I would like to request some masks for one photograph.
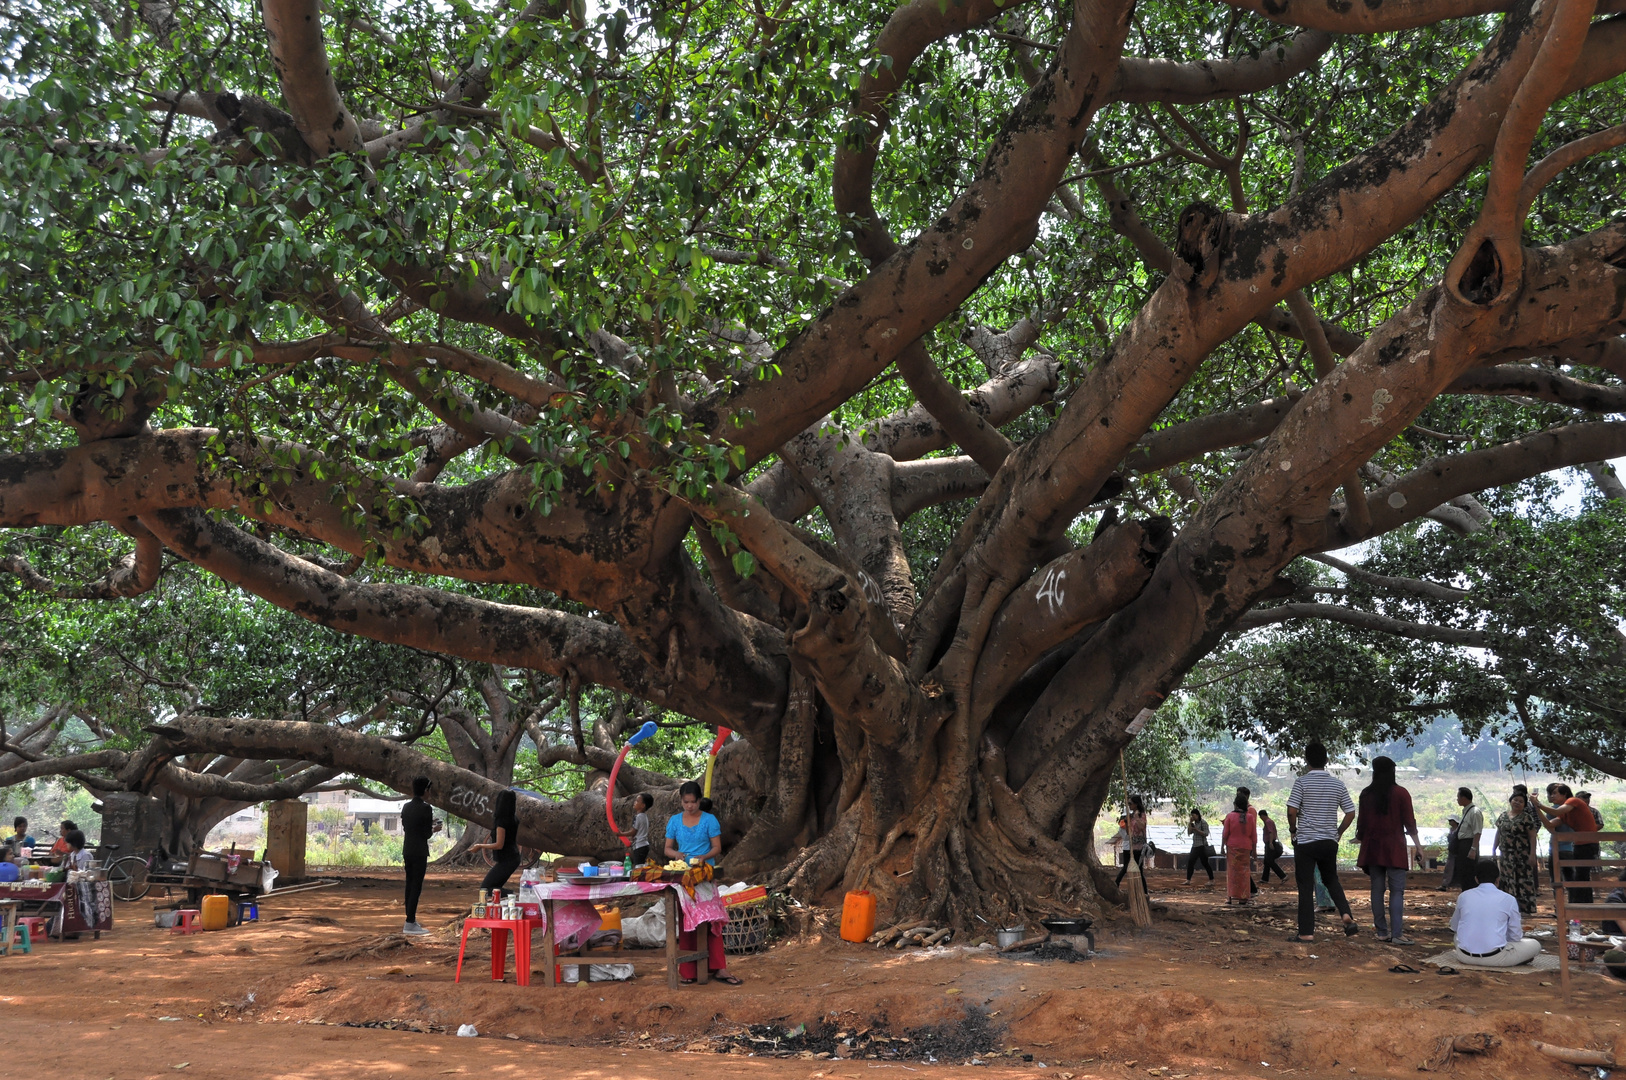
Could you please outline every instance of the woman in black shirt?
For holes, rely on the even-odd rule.
[[[491,850],[494,854],[494,864],[483,879],[481,887],[488,890],[505,888],[509,879],[518,867],[520,861],[517,838],[516,794],[511,790],[505,789],[498,794],[495,803],[491,842],[472,845],[470,850]]]

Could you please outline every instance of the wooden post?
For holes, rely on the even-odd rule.
[[[290,883],[305,880],[306,871],[307,805],[299,800],[283,800],[271,804],[268,815],[268,836],[267,857],[278,872],[279,880]]]
[[[554,987],[558,985],[557,977],[559,970],[555,956],[555,937],[556,913],[554,900],[550,897],[546,897],[541,901],[546,920],[546,927],[543,944],[546,973],[545,986]]]
[[[696,927],[696,950],[699,955],[696,970],[697,983],[703,985],[709,982],[709,924],[702,922]]]
[[[679,988],[678,955],[678,923],[681,918],[681,913],[674,889],[668,888],[662,892],[666,915],[666,949],[668,982],[669,988],[675,990]]]

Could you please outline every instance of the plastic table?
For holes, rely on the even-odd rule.
[[[529,986],[531,970],[531,934],[541,923],[540,919],[523,918],[516,920],[494,919],[478,919],[470,917],[463,925],[455,982],[460,982],[468,935],[471,929],[484,928],[490,930],[492,946],[492,979],[499,982],[504,981],[508,938],[510,933],[514,934],[516,981],[518,986]],[[553,968],[551,963],[548,968],[551,983]]]

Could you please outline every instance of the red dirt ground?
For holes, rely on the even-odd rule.
[[[453,984],[454,949],[435,941],[334,962],[306,962],[400,929],[400,882],[387,871],[367,871],[335,888],[267,899],[258,924],[186,938],[150,928],[147,901],[120,906],[114,933],[0,959],[0,1076],[100,1080],[164,1077],[372,1078],[477,1074],[659,1079],[694,1071],[767,1080],[875,1080],[907,1071],[939,1078],[1101,1080],[1131,1077],[1378,1077],[1414,1075],[1446,1036],[1490,1031],[1502,1044],[1487,1057],[1457,1057],[1455,1077],[1534,1080],[1583,1074],[1534,1052],[1530,1040],[1626,1052],[1626,982],[1579,974],[1569,1003],[1560,998],[1555,974],[1439,976],[1418,961],[1449,942],[1450,895],[1433,891],[1438,875],[1414,875],[1409,933],[1423,944],[1407,950],[1328,932],[1314,946],[1288,943],[1294,896],[1289,885],[1266,890],[1254,908],[1225,908],[1222,890],[1187,889],[1169,872],[1152,875],[1156,925],[1140,934],[1123,919],[1101,928],[1102,957],[1085,963],[1024,963],[975,954],[936,958],[846,943],[818,933],[730,963],[747,985],[667,988],[661,975],[557,989],[490,982],[488,946]],[[931,1023],[959,1024],[969,1006],[987,1012],[1001,1036],[982,1064],[766,1058],[716,1053],[712,1039],[750,1023],[885,1026],[893,1032]],[[446,874],[429,879],[419,921],[438,927],[465,910],[477,884],[473,876]],[[424,1026],[426,1033],[338,1026],[390,1020]],[[1360,878],[1346,876],[1358,918],[1368,913]],[[474,1022],[481,1038],[455,1038],[446,1029]],[[1419,976],[1388,973],[1402,959],[1423,970]]]

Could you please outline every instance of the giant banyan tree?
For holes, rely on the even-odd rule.
[[[42,577],[25,555],[77,536],[104,560],[72,594],[115,602],[153,588],[181,561],[334,631],[576,681],[740,734],[718,765],[731,872],[768,876],[808,897],[866,882],[903,910],[963,920],[982,910],[1077,907],[1108,891],[1089,838],[1122,749],[1188,673],[1254,605],[1291,593],[1290,562],[1414,524],[1476,491],[1626,453],[1626,423],[1614,421],[1626,368],[1626,219],[1619,218],[1626,27],[1619,0],[1312,0],[816,3],[716,0],[421,4],[26,0],[6,34],[0,187],[5,433],[0,500],[15,589]],[[183,714],[158,722],[123,765],[136,785],[185,753],[311,762],[399,787],[429,769],[442,807],[485,821],[496,783],[349,726]],[[597,796],[522,803],[522,841],[550,850],[615,849]]]

